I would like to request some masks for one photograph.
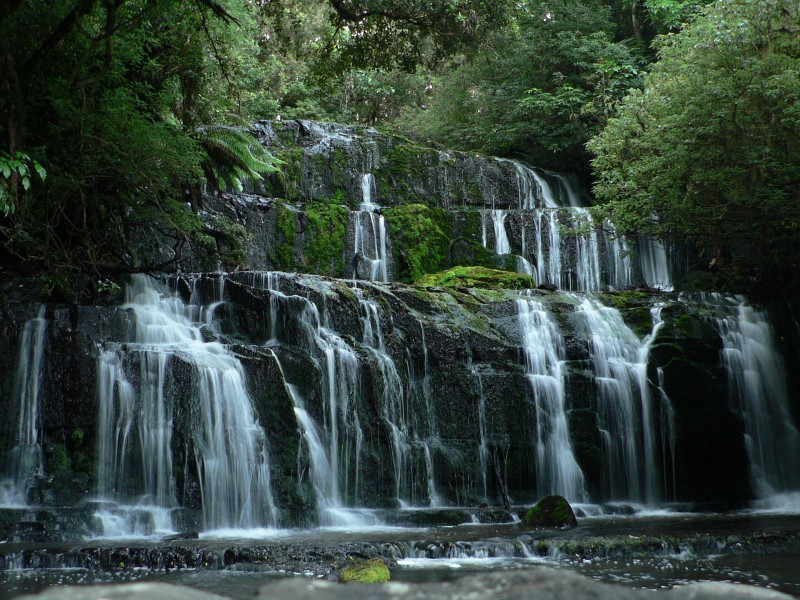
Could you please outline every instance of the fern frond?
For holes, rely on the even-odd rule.
[[[284,164],[269,152],[249,133],[242,127],[227,125],[205,125],[194,129],[194,137],[203,148],[206,154],[202,167],[209,184],[215,189],[221,190],[231,187],[241,191],[243,180],[261,180],[263,173],[278,171],[278,165]]]

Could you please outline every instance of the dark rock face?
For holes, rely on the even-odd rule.
[[[307,275],[280,275],[277,290],[256,285],[261,273],[241,273],[224,276],[225,302],[214,309],[214,327],[203,334],[222,341],[243,365],[252,402],[268,442],[272,485],[281,524],[313,526],[316,522],[316,493],[308,475],[312,464],[286,383],[292,386],[319,427],[329,427],[329,373],[319,341],[311,335],[302,315],[315,310],[355,362],[338,425],[341,502],[348,506],[395,508],[399,499],[418,505],[429,505],[433,499],[456,505],[503,504],[506,492],[512,502],[530,502],[539,496],[535,463],[538,411],[526,374],[514,291],[418,288],[395,284],[360,284],[358,290],[341,281]],[[741,421],[728,408],[727,383],[719,365],[720,340],[702,313],[668,295],[645,295],[609,296],[633,330],[648,331],[650,305],[662,302],[664,324],[652,345],[648,377],[654,398],[661,381],[674,409],[674,440],[663,445],[657,464],[665,464],[663,500],[736,504],[752,497]],[[42,374],[41,438],[46,468],[29,491],[31,502],[44,507],[74,506],[93,494],[97,486],[98,358],[104,346],[125,349],[134,334],[129,310],[100,306],[51,307],[47,309],[48,324]],[[602,502],[607,465],[602,432],[598,427],[595,376],[589,359],[587,333],[572,296],[540,292],[540,297],[560,327],[565,343],[565,401],[571,442],[591,499]],[[190,357],[171,357],[163,393],[173,412],[172,448],[176,499],[181,508],[180,530],[202,529],[200,481],[192,432],[196,376]],[[2,305],[3,360],[11,374],[17,370],[17,350],[24,321],[36,312],[8,302]],[[216,301],[223,277],[211,275],[164,279],[168,287],[201,306]],[[45,522],[53,517],[20,515],[10,519],[4,537],[31,540],[43,537],[38,528],[21,522]],[[96,529],[90,509],[75,515],[72,525],[45,529],[52,540]],[[0,424],[7,450],[13,446],[17,422],[11,418]],[[408,439],[403,465],[396,467],[396,428]],[[4,410],[14,415],[13,388],[5,379]],[[138,372],[139,353],[125,354],[130,374]],[[654,423],[664,423],[666,408],[655,406]],[[380,327],[383,345],[366,341]],[[346,365],[340,356],[336,377],[345,377]],[[128,493],[135,497],[138,480],[133,476]],[[395,380],[386,379],[389,363],[396,371]],[[374,310],[368,333],[365,313]]]

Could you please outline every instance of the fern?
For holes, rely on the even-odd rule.
[[[263,173],[278,171],[278,165],[285,164],[270,153],[249,133],[243,127],[227,125],[205,125],[194,129],[194,137],[204,150],[206,155],[201,163],[206,180],[214,190],[223,190],[232,188],[242,192],[244,180],[261,180]]]

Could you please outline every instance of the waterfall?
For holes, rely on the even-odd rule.
[[[368,173],[362,176],[362,202],[358,211],[353,211],[355,233],[354,238],[354,250],[358,261],[365,261],[369,268],[364,278],[374,281],[388,281],[387,252],[387,231],[385,218],[378,213],[380,206],[372,203],[372,192],[374,185],[374,176]],[[353,277],[359,278],[359,265],[357,261]]]
[[[380,316],[377,303],[359,298],[363,331],[363,342],[373,357],[380,373],[382,386],[381,395],[381,407],[383,419],[389,429],[395,485],[395,498],[402,507],[408,504],[404,497],[410,491],[408,477],[410,455],[412,447],[409,437],[409,412],[402,384],[394,361],[386,350]]]
[[[676,460],[677,434],[677,417],[671,401],[665,391],[664,372],[662,367],[658,367],[657,372],[660,403],[661,425],[660,423],[661,435],[662,470],[664,479],[662,488],[666,491],[671,488],[673,492],[673,501],[677,501],[677,483]],[[667,480],[667,474],[671,471],[671,478]],[[667,464],[667,456],[671,460]]]
[[[492,222],[495,242],[495,253],[500,256],[511,254],[512,250],[507,234],[505,222],[510,210],[492,209],[487,211],[482,211],[482,243],[484,247],[488,247],[487,222],[487,213],[490,217]],[[517,255],[515,267],[516,271],[530,276],[534,276],[535,272],[534,268],[524,256]],[[523,254],[525,254],[525,233],[523,224],[521,238],[523,241]]]
[[[104,350],[98,360],[98,389],[100,409],[98,432],[98,493],[106,499],[168,508],[175,505],[175,475],[172,462],[173,406],[171,373],[180,362],[191,366],[193,386],[190,440],[184,440],[193,449],[202,498],[204,526],[208,528],[273,526],[277,523],[276,507],[272,497],[266,435],[258,422],[245,383],[244,371],[240,362],[221,343],[205,341],[200,329],[201,323],[190,318],[199,311],[175,297],[161,296],[147,276],[134,275],[126,292],[126,307],[136,318],[135,342]],[[136,361],[139,367],[137,375],[131,368]]]
[[[507,210],[492,209],[490,213],[493,225],[495,240],[495,252],[499,255],[511,254],[511,250],[510,243],[508,239],[505,227],[505,221],[508,214]]]
[[[302,296],[287,295],[280,291],[283,275],[278,273],[238,275],[254,287],[269,290],[271,351],[281,371],[281,378],[294,406],[294,411],[309,453],[311,477],[316,497],[319,524],[326,526],[359,526],[375,520],[367,520],[366,513],[344,508],[344,495],[350,495],[354,501],[358,498],[361,449],[363,438],[358,413],[352,400],[360,396],[360,366],[354,350],[332,330],[323,325],[317,306]],[[321,392],[323,397],[322,426],[318,424],[307,408],[297,386],[286,381],[278,354],[287,330],[292,332],[284,342],[303,346],[319,366],[322,376]]]
[[[488,503],[488,468],[489,452],[487,442],[486,402],[482,378],[479,371],[473,368],[472,371],[477,379],[479,394],[479,430],[480,440],[478,448],[478,455],[479,473],[482,484],[483,496],[484,501]]]
[[[526,362],[527,378],[533,393],[536,417],[536,462],[537,492],[540,496],[554,494],[562,495],[572,502],[583,502],[587,499],[583,474],[575,458],[569,436],[565,404],[564,341],[553,320],[540,301],[531,297],[516,299],[517,310]]]
[[[672,291],[673,287],[670,264],[664,242],[660,240],[648,238],[639,238],[638,245],[640,266],[644,279],[648,286],[666,291]]]
[[[766,500],[780,493],[800,491],[800,466],[795,459],[800,453],[800,437],[790,412],[790,401],[782,358],[775,344],[772,328],[764,312],[751,306],[741,297],[724,296],[720,294],[710,294],[703,297],[705,303],[722,311],[722,315],[715,318],[715,325],[723,341],[722,361],[727,374],[731,406],[743,419],[745,431],[745,446],[748,454],[754,490],[758,498]]]
[[[20,341],[14,392],[14,409],[17,420],[15,443],[11,451],[10,480],[0,482],[0,506],[18,506],[26,504],[28,494],[33,478],[43,474],[43,466],[41,442],[39,435],[40,396],[47,325],[45,305],[40,305],[37,316],[25,322]]]
[[[604,236],[606,247],[606,254],[608,258],[609,282],[611,287],[615,290],[623,290],[629,288],[633,285],[633,274],[631,261],[630,250],[625,236],[618,236],[610,224],[605,224],[612,229],[610,233]]]
[[[429,504],[433,507],[442,505],[442,501],[437,491],[435,474],[431,451],[431,446],[437,447],[441,445],[436,425],[436,417],[434,409],[433,396],[431,388],[429,359],[424,327],[420,320],[419,324],[423,355],[422,395],[425,407],[427,426],[427,439],[422,440],[424,451],[426,467]]]
[[[551,187],[544,177],[541,176],[533,169],[516,160],[497,158],[498,162],[508,163],[512,165],[516,172],[519,202],[519,208],[522,210],[532,210],[540,207],[557,208],[561,204],[556,200]]]
[[[573,227],[580,231],[576,236],[576,253],[575,276],[578,291],[598,291],[602,289],[600,265],[601,265],[597,232],[591,215],[586,208],[572,208],[570,211]],[[581,229],[589,229],[585,234]]]
[[[649,350],[662,324],[659,305],[652,310],[653,330],[641,341],[624,322],[619,310],[601,305],[593,296],[580,300],[579,312],[585,319],[590,337],[589,343],[597,390],[598,418],[606,459],[606,483],[610,499],[640,501],[652,506],[661,499],[660,482],[661,477],[658,466],[653,404],[647,373]]]

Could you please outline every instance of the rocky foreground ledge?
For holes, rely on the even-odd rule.
[[[583,600],[605,598],[619,600],[649,599],[654,600],[719,600],[724,599],[789,600],[792,596],[771,590],[748,585],[708,582],[691,584],[664,591],[635,590],[594,581],[566,571],[542,567],[533,569],[505,571],[482,575],[464,577],[454,581],[438,583],[416,583],[396,582],[367,586],[356,584],[348,585],[304,578],[295,578],[271,582],[263,586],[255,597],[264,600],[350,600],[354,595],[375,600],[441,600],[457,598],[491,598],[509,600]],[[18,600],[225,600],[226,597],[175,585],[156,583],[132,583],[119,585],[77,586],[51,588],[39,594],[20,596]]]

